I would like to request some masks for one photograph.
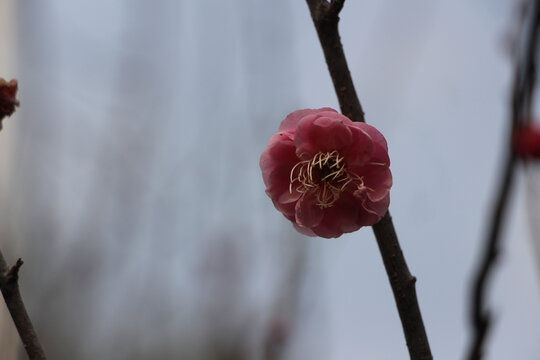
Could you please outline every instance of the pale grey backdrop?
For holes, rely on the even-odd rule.
[[[298,236],[265,195],[257,158],[287,112],[306,107],[338,106],[305,1],[186,1],[28,1],[0,0],[0,77],[19,79],[21,108],[5,122],[0,138],[0,245],[11,261],[20,256],[26,260],[21,281],[27,304],[51,359],[187,359],[262,358],[269,328],[278,337],[289,334],[283,358],[301,360],[408,359],[396,308],[370,228],[333,240]],[[388,140],[394,178],[390,208],[410,269],[418,277],[417,290],[433,352],[437,359],[462,359],[468,337],[467,312],[468,286],[498,175],[507,122],[511,69],[507,46],[516,22],[516,1],[348,1],[342,13],[341,31],[353,78],[369,122],[381,130]],[[533,245],[540,187],[535,176],[517,178],[504,250],[489,301],[496,313],[496,325],[489,345],[488,359],[539,359],[540,295]],[[4,308],[0,307],[3,324],[0,330],[0,358],[11,359],[18,343]]]

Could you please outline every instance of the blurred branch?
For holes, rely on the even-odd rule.
[[[285,350],[295,330],[298,316],[298,311],[300,306],[302,285],[306,277],[306,270],[308,251],[307,246],[308,242],[297,242],[295,247],[287,246],[286,250],[288,258],[283,254],[280,258],[287,258],[286,274],[278,297],[275,302],[275,308],[272,312],[270,320],[267,326],[267,331],[264,341],[264,351],[263,360],[279,360],[284,359]]]
[[[475,274],[472,286],[470,317],[473,333],[472,342],[468,354],[468,360],[477,360],[483,357],[485,340],[491,324],[491,315],[486,306],[486,290],[489,277],[493,270],[500,252],[501,243],[500,234],[505,215],[512,186],[518,158],[515,152],[515,134],[519,127],[531,121],[530,117],[531,105],[533,97],[536,73],[536,60],[538,37],[538,32],[540,28],[540,0],[534,0],[528,4],[533,7],[532,19],[529,27],[525,26],[521,33],[526,37],[525,48],[522,52],[520,48],[517,55],[511,103],[511,124],[506,152],[506,158],[500,185],[496,194],[494,205],[489,222],[489,228],[485,241],[481,261]]]
[[[7,263],[0,250],[0,289],[23,344],[30,360],[45,360],[46,358],[25,307],[19,290],[18,281],[18,276],[19,270],[24,263],[20,258],[11,268],[8,268]]]
[[[46,360],[45,356],[25,307],[19,290],[18,281],[18,274],[23,262],[20,258],[10,269],[0,249],[0,289],[20,337],[30,360]],[[19,103],[16,99],[17,85],[16,79],[8,82],[0,78],[0,130],[1,128],[1,122],[5,116],[12,115]]]
[[[398,309],[411,360],[425,360],[432,359],[430,348],[417,299],[415,288],[416,278],[411,275],[400,247],[389,211],[373,228]],[[344,5],[344,0],[333,0],[329,2],[325,0],[306,0],[319,38],[340,105],[342,113],[353,121],[365,122],[364,113],[356,93],[348,67],[338,31],[339,13]]]

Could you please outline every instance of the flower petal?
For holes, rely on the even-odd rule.
[[[368,124],[360,122],[352,122],[352,126],[362,130],[364,132],[370,136],[374,143],[378,143],[379,144],[387,151],[388,149],[386,140],[382,134],[374,127]]]
[[[302,195],[294,189],[291,195],[289,187],[290,183],[289,177],[291,170],[299,160],[295,153],[295,148],[291,135],[286,133],[281,133],[273,136],[270,140],[268,146],[262,154],[260,160],[260,165],[262,172],[267,195],[271,198],[276,208],[284,214],[294,215],[295,211],[295,206],[294,202]]]
[[[348,125],[352,121],[337,112],[330,112],[326,111],[313,115],[307,116],[301,119],[295,131],[295,144],[297,148],[297,155],[302,158],[307,155],[309,157],[319,152],[329,152],[344,149],[349,147],[353,141],[351,130]]]
[[[295,130],[300,120],[304,117],[308,115],[315,114],[319,113],[323,111],[328,112],[326,111],[336,112],[335,110],[327,107],[326,108],[316,109],[304,109],[295,111],[289,114],[281,123],[279,129],[280,131]]]
[[[283,133],[279,133],[272,136],[269,141],[268,146],[261,155],[260,160],[260,166],[262,173],[264,182],[267,187],[271,181],[277,179],[271,179],[270,174],[277,168],[283,166],[291,166],[291,169],[299,160],[296,155],[294,142],[288,134]]]
[[[320,223],[323,218],[323,211],[317,204],[317,199],[313,191],[305,194],[303,198],[299,199],[296,205],[296,223],[300,226],[307,228],[312,228]]]
[[[354,168],[358,166],[362,166],[371,159],[375,150],[375,146],[374,142],[369,134],[362,129],[356,126],[350,126],[352,137],[352,142],[350,146],[344,154],[346,162],[349,168]]]
[[[295,229],[299,232],[304,235],[313,237],[317,236],[311,229],[300,226],[293,220],[292,221],[293,225]]]
[[[373,217],[368,215],[369,214],[375,215],[377,217],[376,221],[367,225],[372,225],[379,221],[384,215],[388,210],[390,198],[388,193],[386,196],[379,201],[373,202],[367,197],[363,200],[362,207],[366,212],[365,216],[368,218]]]
[[[390,162],[388,155],[386,141],[380,132],[371,126],[366,124],[361,123],[357,124],[355,122],[354,128],[366,135],[372,138],[373,150],[366,161],[365,157],[355,156],[354,151],[357,147],[358,140],[350,148],[346,158],[348,169],[351,173],[361,178],[364,186],[368,188],[366,194],[371,201],[379,201],[387,195],[392,185],[392,176],[389,168]],[[364,151],[364,156],[368,153]]]
[[[321,237],[328,238],[333,238],[341,236],[344,233],[352,232],[357,230],[362,226],[357,223],[359,211],[358,204],[351,194],[343,193],[339,200],[331,207],[324,209],[324,217],[318,226],[317,226],[312,229],[315,234]]]
[[[384,165],[378,164],[369,164],[363,167],[359,170],[363,177],[364,185],[368,188],[366,192],[367,195],[371,201],[379,201],[388,194],[393,183],[392,175],[390,169]]]

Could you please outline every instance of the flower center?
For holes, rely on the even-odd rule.
[[[314,155],[312,159],[298,162],[291,170],[289,191],[292,195],[294,185],[296,186],[295,190],[302,194],[302,196],[311,191],[315,192],[317,200],[317,205],[321,208],[326,208],[330,207],[339,199],[340,195],[351,181],[356,179],[361,180],[358,176],[349,173],[346,168],[344,157],[340,156],[339,151],[325,152],[320,152]]]

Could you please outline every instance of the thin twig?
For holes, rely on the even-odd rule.
[[[417,299],[415,288],[416,278],[412,276],[408,268],[397,238],[390,214],[387,212],[380,222],[374,225],[373,229],[392,289],[398,310],[411,360],[429,360],[433,358],[431,352]],[[365,122],[364,114],[352,81],[338,31],[339,13],[343,6],[345,0],[333,0],[329,3],[325,0],[307,0],[310,11],[324,54],[339,102],[342,113],[354,121]]]
[[[393,291],[394,297],[398,310],[410,356],[412,360],[422,359],[423,360],[433,359],[430,348],[417,298],[415,287],[416,277],[412,276],[409,270],[398,240],[389,211],[378,223],[373,226],[373,229],[391,286]]]
[[[483,358],[486,337],[490,329],[491,321],[491,315],[486,305],[486,291],[490,274],[493,272],[496,261],[500,253],[501,243],[501,230],[505,216],[515,174],[517,159],[513,145],[514,133],[523,122],[531,121],[527,113],[530,109],[530,104],[533,98],[535,79],[535,70],[538,36],[538,32],[540,28],[540,0],[535,0],[530,3],[534,8],[534,12],[530,26],[523,33],[527,36],[526,49],[518,54],[511,101],[510,127],[505,165],[502,172],[500,187],[497,191],[493,210],[489,222],[489,230],[487,234],[481,260],[472,284],[470,318],[473,329],[472,339],[467,358],[471,360],[478,360]]]
[[[335,1],[328,3],[324,0],[306,0],[310,9],[312,18],[319,38],[338,99],[342,113],[353,121],[360,122],[365,122],[363,109],[359,101],[352,81],[338,30],[339,13],[335,12],[342,7],[344,1]]]
[[[16,263],[9,269],[5,258],[0,250],[0,289],[20,337],[30,360],[46,360],[46,358],[23,302],[19,289],[18,282],[18,272],[24,262],[19,258]]]

